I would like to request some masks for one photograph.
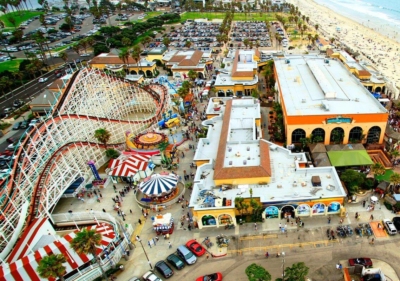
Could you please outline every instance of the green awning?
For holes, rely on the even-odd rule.
[[[327,153],[332,166],[337,167],[354,166],[371,165],[374,163],[373,162],[368,154],[366,150],[348,150],[346,151],[328,151]]]

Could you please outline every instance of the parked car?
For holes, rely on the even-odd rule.
[[[155,275],[152,271],[150,271],[146,272],[143,276],[143,280],[148,281],[162,281],[162,279]]]
[[[197,240],[193,239],[191,240],[190,240],[186,243],[186,247],[190,249],[189,250],[193,252],[196,256],[200,256],[204,255],[206,251],[204,247],[202,247],[200,243],[197,242]]]
[[[384,219],[383,222],[387,231],[389,235],[393,235],[397,234],[397,230],[393,223],[388,219]]]
[[[166,278],[170,278],[174,273],[174,272],[170,267],[165,261],[160,261],[155,264],[155,267],[159,273],[163,275]]]
[[[366,267],[372,267],[373,265],[372,260],[369,258],[353,258],[348,260],[349,266],[353,266],[357,264],[360,265],[362,265]]]
[[[16,122],[13,126],[12,128],[13,130],[17,130],[21,128],[20,127],[22,123],[23,122]]]
[[[182,258],[186,263],[190,265],[196,263],[197,259],[196,257],[186,246],[182,245],[178,247],[177,252],[178,256]]]
[[[49,79],[47,78],[39,78],[38,82],[41,83],[43,83],[47,81]]]
[[[171,264],[177,269],[179,270],[183,268],[184,268],[185,264],[176,254],[172,254],[167,257],[167,261]]]
[[[400,232],[400,217],[393,217],[392,221],[398,232]]]
[[[6,139],[7,143],[11,144],[15,142],[15,139],[11,137]]]
[[[21,129],[26,129],[28,126],[29,122],[26,120],[22,122],[20,126]]]
[[[219,272],[215,273],[214,273],[207,275],[202,276],[197,278],[196,281],[222,281],[222,274]]]
[[[30,128],[32,126],[34,126],[41,121],[38,119],[34,119],[30,121],[32,122],[29,123]]]
[[[128,280],[129,281],[142,281],[137,277],[133,277]]]

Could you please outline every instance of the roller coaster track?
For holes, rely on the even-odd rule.
[[[29,152],[31,148],[40,137],[41,134],[46,134],[46,129],[58,122],[62,122],[65,120],[77,119],[82,120],[92,120],[96,122],[105,122],[125,124],[151,124],[155,123],[162,118],[163,112],[168,109],[167,105],[168,91],[163,85],[151,85],[140,87],[144,90],[152,97],[155,102],[157,110],[153,116],[145,120],[135,121],[131,121],[114,119],[76,114],[63,114],[57,115],[62,109],[66,102],[67,98],[70,93],[79,74],[79,70],[71,76],[65,89],[62,93],[52,112],[52,117],[30,131],[22,141],[19,148],[16,152],[11,174],[6,186],[0,193],[0,196],[6,194],[6,199],[1,203],[2,214],[1,218],[3,223],[6,215],[16,211],[14,200],[21,191],[16,187],[21,180],[20,169],[24,169],[28,164]],[[100,149],[106,149],[105,145],[94,142],[84,141],[76,141],[65,143],[52,153],[45,163],[37,172],[39,174],[35,181],[30,194],[30,203],[24,225],[21,232],[39,215],[39,210],[46,208],[40,204],[44,189],[46,189],[45,185],[46,179],[59,159],[73,148],[80,147],[92,147]],[[107,144],[107,148],[120,148],[125,142],[117,143]],[[127,83],[123,79],[113,78],[121,81]]]

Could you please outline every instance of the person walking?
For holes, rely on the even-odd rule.
[[[106,211],[103,207],[102,211],[105,213],[106,213]]]
[[[269,252],[267,251],[265,255],[267,259],[268,257],[269,259]]]
[[[281,222],[280,224],[279,222],[279,230],[281,230],[282,226]]]
[[[370,219],[371,221],[374,220],[374,217],[371,213]]]
[[[331,217],[329,215],[328,219],[328,223],[329,225],[331,221]]]
[[[130,208],[130,213],[133,214],[132,210]]]
[[[362,203],[363,209],[365,207],[366,203],[365,199]]]
[[[207,261],[209,258],[209,254],[207,252],[206,257]]]
[[[168,242],[168,247],[169,249],[173,247],[172,246],[171,242]]]
[[[257,230],[257,223],[254,223],[254,230]]]
[[[138,219],[138,222],[141,226],[142,222],[141,219]]]
[[[372,238],[370,242],[371,245],[374,245],[374,238]]]

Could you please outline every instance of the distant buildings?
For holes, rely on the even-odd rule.
[[[322,142],[327,145],[338,143],[383,143],[384,134],[388,118],[388,112],[380,103],[340,61],[316,56],[287,56],[283,58],[275,58],[275,67],[277,98],[282,107],[287,144],[298,143],[303,139],[311,137],[313,141]]]
[[[175,50],[165,53],[162,60],[166,67],[171,71],[174,78],[179,78],[184,79],[188,77],[188,71],[192,70],[198,73],[198,78],[205,79],[207,75],[207,70],[211,70],[213,61],[211,58],[211,51],[189,50]]]
[[[232,50],[224,60],[223,59],[224,68],[220,69],[215,82],[214,86],[216,90],[217,96],[221,97],[238,96],[236,97],[246,96],[250,96],[253,89],[257,89],[259,80],[257,75],[258,63],[260,59],[260,54],[258,50]]]

